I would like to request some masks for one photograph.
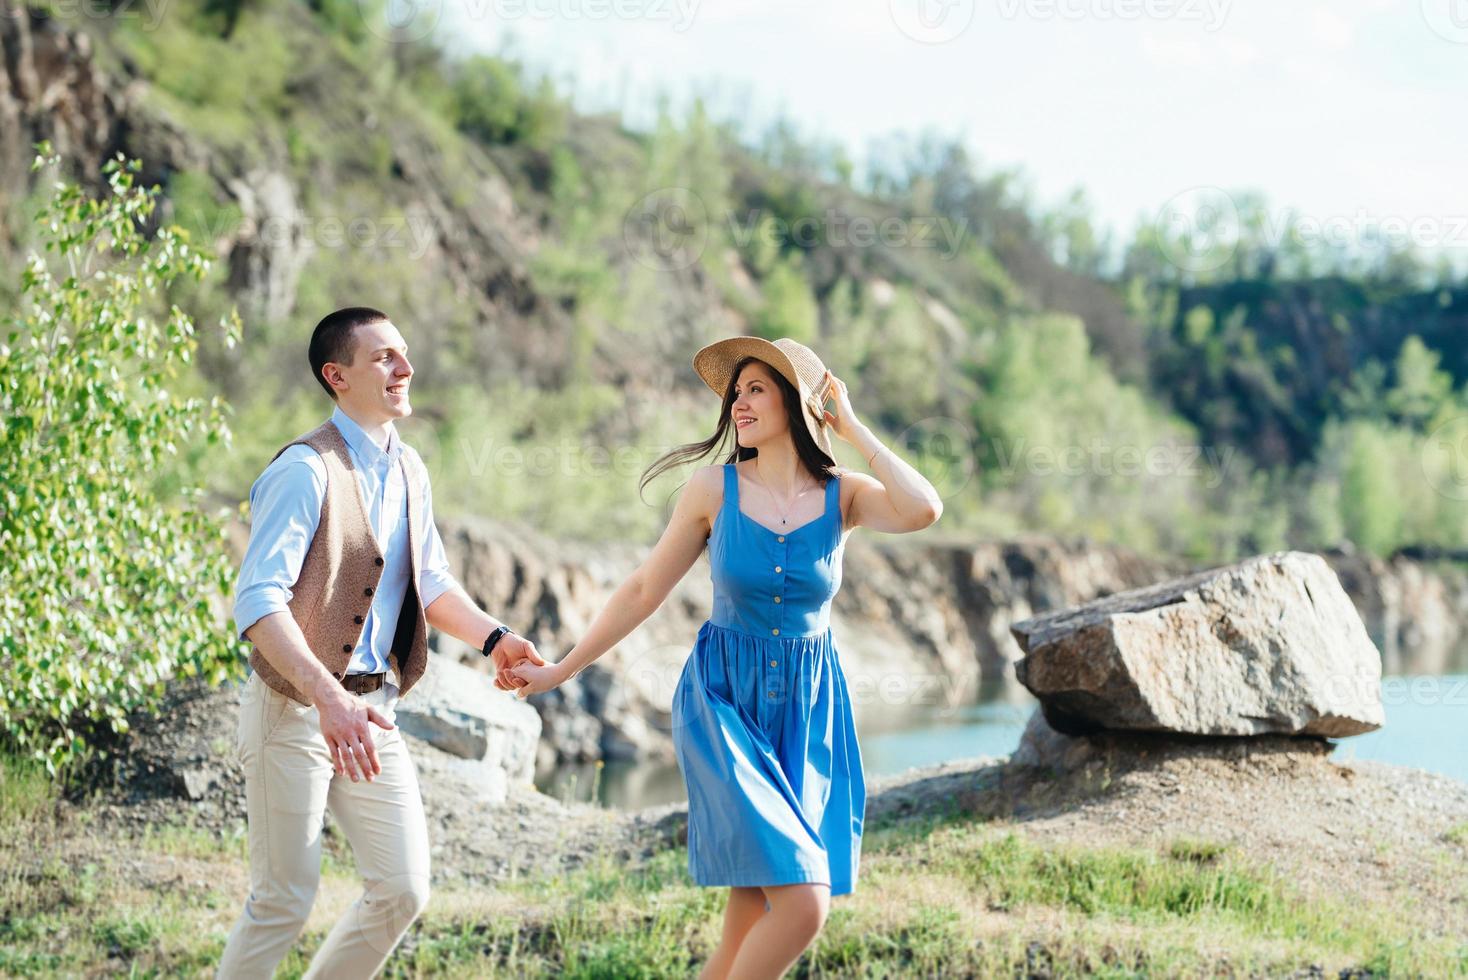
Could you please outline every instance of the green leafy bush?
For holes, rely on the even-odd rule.
[[[52,774],[87,753],[96,734],[125,731],[129,713],[156,703],[166,679],[179,673],[221,680],[239,663],[212,604],[230,585],[232,571],[221,518],[207,515],[193,489],[167,491],[182,484],[178,456],[194,440],[228,443],[221,399],[181,398],[176,392],[197,346],[193,321],[176,306],[154,316],[170,283],[204,276],[210,263],[177,229],[164,228],[150,238],[145,234],[159,191],[133,185],[139,164],[118,159],[105,166],[106,190],[94,201],[75,185],[60,181],[38,216],[44,255],[32,252],[22,274],[20,306],[6,321],[0,352],[0,642],[7,670],[0,692],[0,734],[15,750],[43,761]],[[237,335],[237,320],[221,324],[230,344]],[[36,169],[55,164],[44,144]]]

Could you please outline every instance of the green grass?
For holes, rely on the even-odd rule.
[[[0,826],[15,827],[40,822],[54,807],[60,795],[59,783],[46,773],[44,765],[33,759],[8,755],[0,755]]]
[[[1203,974],[1225,961],[1235,975],[1278,975],[1318,962],[1329,974],[1350,966],[1381,976],[1456,975],[1468,970],[1468,944],[1422,934],[1408,898],[1378,906],[1347,898],[1308,901],[1272,869],[1252,864],[1226,845],[1188,837],[1162,841],[1153,849],[1048,844],[1028,837],[1019,826],[976,819],[957,808],[927,817],[869,825],[858,892],[835,900],[827,928],[791,974],[802,977],[1050,974],[1054,976],[1147,977]],[[216,962],[247,887],[243,834],[217,834],[187,825],[161,825],[123,842],[57,802],[49,781],[25,766],[3,760],[3,812],[11,829],[0,849],[0,976],[58,976],[105,972],[149,976],[208,976]],[[662,852],[634,869],[604,858],[568,875],[527,877],[494,887],[441,886],[387,966],[386,977],[685,977],[694,973],[719,939],[724,891],[692,885],[682,848]],[[320,893],[311,920],[277,976],[300,977],[337,915],[355,899],[360,886],[340,835],[329,835]],[[1468,828],[1458,826],[1447,837],[1461,843]]]

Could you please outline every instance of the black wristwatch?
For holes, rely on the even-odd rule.
[[[495,646],[504,635],[514,632],[509,627],[501,625],[493,630],[486,639],[481,652],[484,657],[490,657],[492,651]]]

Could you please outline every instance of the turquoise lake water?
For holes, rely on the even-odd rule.
[[[1383,678],[1381,694],[1387,722],[1379,731],[1339,740],[1331,757],[1337,761],[1370,760],[1417,767],[1468,782],[1468,673]],[[985,755],[1006,755],[1012,752],[1037,702],[1024,691],[1020,698],[981,701],[951,709],[934,708],[920,713],[857,720],[865,770],[870,778],[895,773],[914,767]],[[685,789],[676,764],[610,764],[600,769],[592,765],[562,767],[537,779],[540,789],[562,800],[590,800],[593,790],[601,805],[630,809],[685,799]]]

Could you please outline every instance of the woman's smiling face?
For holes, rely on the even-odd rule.
[[[732,423],[735,427],[737,443],[742,447],[751,448],[789,431],[789,421],[782,394],[775,382],[773,370],[762,362],[754,361],[744,367],[735,380],[735,396],[731,407]]]

